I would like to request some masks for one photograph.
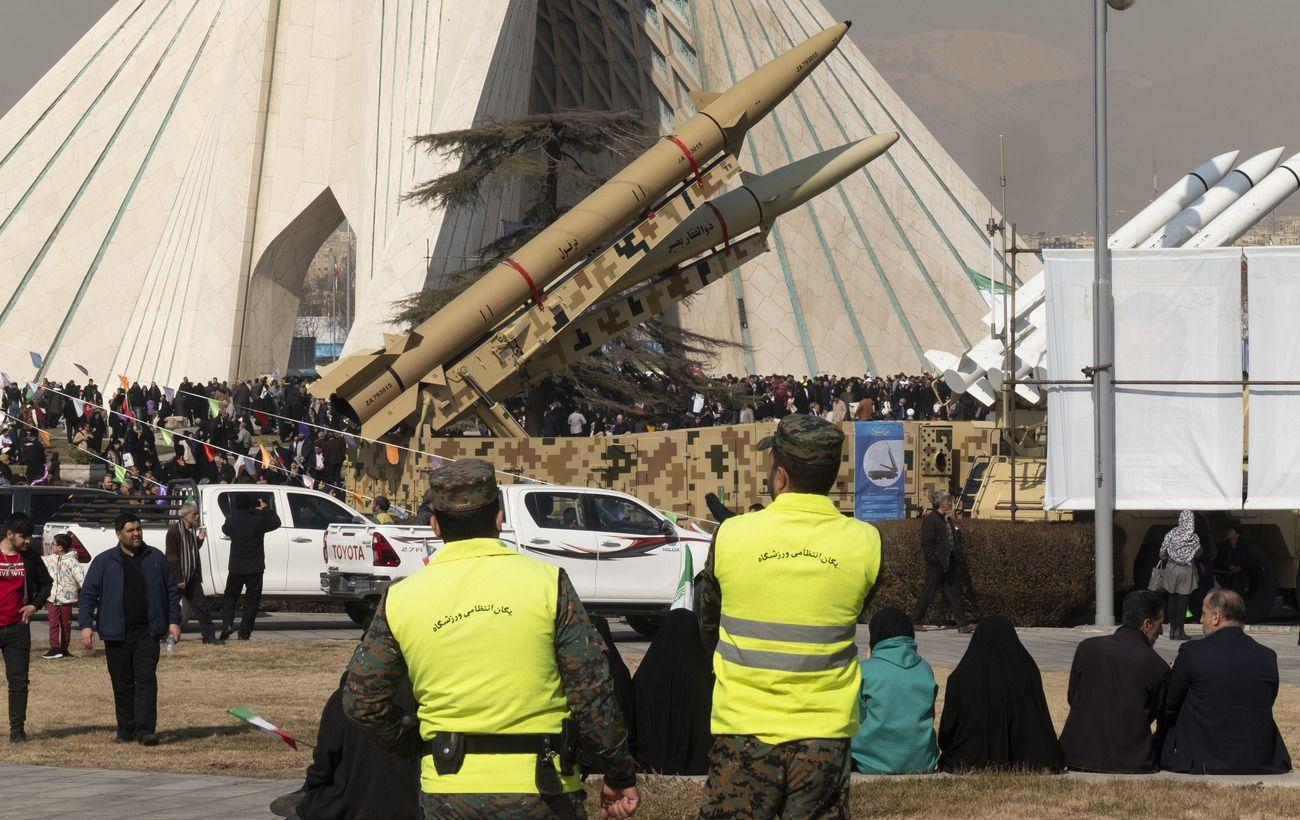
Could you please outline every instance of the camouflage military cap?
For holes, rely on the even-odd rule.
[[[435,510],[447,512],[458,512],[474,510],[490,504],[498,498],[499,492],[495,477],[495,471],[492,465],[480,459],[469,458],[458,460],[430,473],[431,505]]]
[[[783,456],[802,462],[816,463],[839,462],[845,433],[838,426],[818,416],[792,413],[780,421],[774,434],[765,437],[758,442],[757,449],[774,449],[780,451]]]

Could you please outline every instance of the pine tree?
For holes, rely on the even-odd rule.
[[[414,139],[416,146],[456,161],[458,169],[418,185],[403,197],[407,202],[439,209],[475,206],[487,196],[516,187],[525,194],[520,229],[484,245],[464,267],[444,274],[438,285],[396,302],[393,321],[411,327],[418,325],[564,213],[573,203],[563,204],[560,180],[575,203],[606,180],[598,168],[604,163],[623,164],[652,143],[636,113],[569,110],[501,122],[489,122],[466,129],[423,135]],[[724,390],[702,375],[710,358],[733,343],[680,329],[656,317],[573,364],[556,378],[570,385],[585,403],[604,411],[625,413],[638,404],[651,414],[682,409],[669,404],[675,398],[656,387],[649,375],[668,380],[688,395],[695,390],[717,399]],[[552,398],[556,382],[552,378],[529,391],[526,428],[530,434],[539,435],[542,415]]]

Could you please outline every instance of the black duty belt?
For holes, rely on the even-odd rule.
[[[512,735],[463,735],[463,752],[467,754],[543,754],[560,751],[563,738],[561,734],[516,734]],[[425,742],[423,748],[423,755],[433,755],[437,753],[439,735]]]
[[[577,744],[577,733],[571,720],[565,718],[561,734],[520,734],[472,735],[455,732],[437,731],[433,738],[422,745],[423,755],[432,756],[436,772],[442,777],[459,773],[467,754],[514,754],[534,756],[535,781],[539,794],[556,795],[563,793],[564,786],[559,774],[572,775],[575,771]]]

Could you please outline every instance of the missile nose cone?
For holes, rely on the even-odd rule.
[[[846,32],[852,25],[852,20],[845,20],[842,24]]]
[[[888,142],[886,148],[890,147],[894,144],[901,138],[901,134],[896,131],[880,135],[880,136],[888,138]]]

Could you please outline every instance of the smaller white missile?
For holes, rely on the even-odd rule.
[[[742,186],[718,197],[695,210],[624,275],[619,284],[620,288],[630,286],[672,266],[733,240],[755,228],[768,229],[777,217],[807,202],[845,179],[888,150],[899,138],[898,132],[890,132],[857,141],[810,156],[760,176],[741,172]]]
[[[1237,150],[1214,157],[1191,171],[1110,236],[1108,246],[1112,249],[1129,249],[1145,239],[1221,180],[1230,170],[1238,155]]]
[[[989,368],[997,365],[1002,355],[1003,346],[1000,338],[990,337],[978,343],[963,355],[955,366],[947,367],[943,372],[943,379],[955,393],[967,392],[976,382],[982,380],[987,381],[984,377]]]
[[[1228,208],[1182,247],[1206,248],[1229,246],[1300,188],[1300,154],[1296,154],[1284,162]]]
[[[957,367],[960,361],[960,357],[946,351],[936,350],[926,350],[924,356],[934,369],[937,374],[943,374],[946,370]]]
[[[1137,246],[1143,248],[1163,248],[1178,247],[1195,235],[1272,171],[1281,158],[1284,148],[1280,146],[1250,158],[1229,173],[1217,184],[1176,216],[1148,239]]]
[[[1045,296],[1045,275],[1040,271],[1015,290],[1015,315],[1012,319],[1019,320],[1037,307],[1042,304]],[[1003,325],[1001,310],[986,313],[982,321],[985,325],[996,323],[996,327],[1000,333]]]

